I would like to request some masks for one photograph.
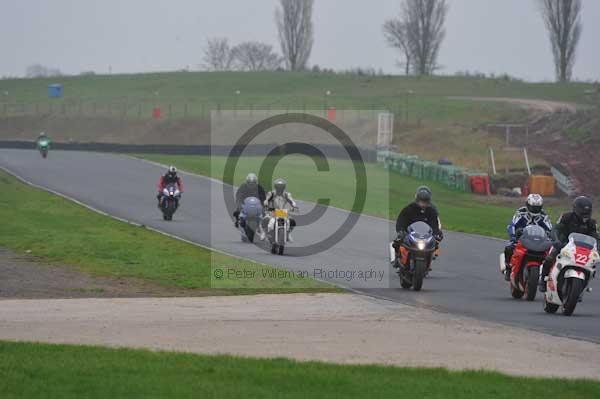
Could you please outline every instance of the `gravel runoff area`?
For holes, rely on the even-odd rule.
[[[556,337],[533,331],[444,314],[416,307],[350,294],[291,294],[226,297],[180,298],[105,298],[36,300],[8,299],[0,301],[0,339],[57,343],[120,346],[212,354],[228,354],[257,357],[281,357],[342,363],[371,363],[404,366],[446,367],[450,369],[485,369],[525,376],[552,376],[600,379],[600,346],[588,342]]]

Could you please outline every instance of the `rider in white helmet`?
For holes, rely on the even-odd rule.
[[[287,184],[284,179],[278,178],[273,182],[273,190],[267,193],[264,205],[268,210],[279,209],[297,210],[297,205],[292,196],[286,189]],[[289,222],[290,226],[287,238],[289,242],[293,242],[291,235],[291,233],[296,225],[296,221],[293,218],[289,217]],[[263,232],[260,237],[261,241],[265,239],[264,231],[266,231],[270,216],[266,216],[263,220]]]
[[[547,214],[543,209],[543,205],[544,201],[542,196],[534,193],[527,196],[526,206],[518,209],[514,215],[512,220],[507,229],[510,240],[509,244],[505,248],[505,259],[506,265],[505,280],[510,282],[510,273],[511,275],[510,263],[514,250],[522,232],[529,225],[537,225],[543,228],[549,233],[553,227]]]

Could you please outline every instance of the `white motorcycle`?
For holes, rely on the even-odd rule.
[[[268,225],[267,234],[271,247],[271,253],[274,254],[283,255],[287,241],[290,227],[289,212],[287,209],[273,209]]]
[[[563,315],[570,316],[574,311],[577,303],[581,301],[585,289],[589,292],[593,289],[589,285],[591,280],[595,278],[596,268],[600,263],[600,258],[596,239],[586,235],[574,233],[570,235],[568,244],[562,249],[546,280],[546,292],[544,298],[544,311],[548,313],[556,313],[561,306]]]

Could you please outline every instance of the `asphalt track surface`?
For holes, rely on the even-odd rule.
[[[361,215],[356,225],[344,239],[328,250],[308,256],[294,256],[294,247],[314,243],[328,236],[347,216],[349,212],[329,207],[320,219],[312,225],[297,228],[287,256],[275,256],[257,246],[242,243],[238,233],[232,226],[223,202],[222,183],[204,177],[183,173],[187,191],[173,222],[164,222],[156,206],[155,184],[164,167],[125,156],[96,153],[52,151],[44,161],[35,150],[0,150],[0,167],[32,183],[60,193],[111,215],[139,223],[230,254],[295,271],[303,271],[363,293],[407,304],[489,321],[524,327],[556,335],[565,336],[600,343],[600,294],[595,292],[587,293],[572,317],[545,314],[542,309],[541,295],[532,303],[511,299],[508,287],[498,270],[498,254],[503,250],[504,242],[500,240],[458,233],[447,232],[441,257],[434,265],[434,270],[420,292],[400,289],[397,277],[388,269],[387,246],[393,227],[392,223],[382,219]],[[384,273],[381,283],[376,276],[371,280],[345,279],[350,272],[375,270],[374,276]],[[306,213],[315,205],[299,201],[300,209]],[[338,278],[325,274],[336,270]]]

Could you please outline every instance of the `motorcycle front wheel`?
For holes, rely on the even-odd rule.
[[[416,291],[420,291],[422,287],[424,278],[427,271],[427,265],[425,260],[415,260],[415,265],[413,273],[413,289]]]
[[[576,278],[569,278],[567,282],[568,285],[566,294],[565,299],[563,302],[563,315],[567,316],[571,316],[574,311],[584,287],[584,281],[580,279]]]
[[[525,285],[526,289],[526,301],[534,301],[537,293],[538,284],[539,280],[539,267],[529,267],[527,280]]]

